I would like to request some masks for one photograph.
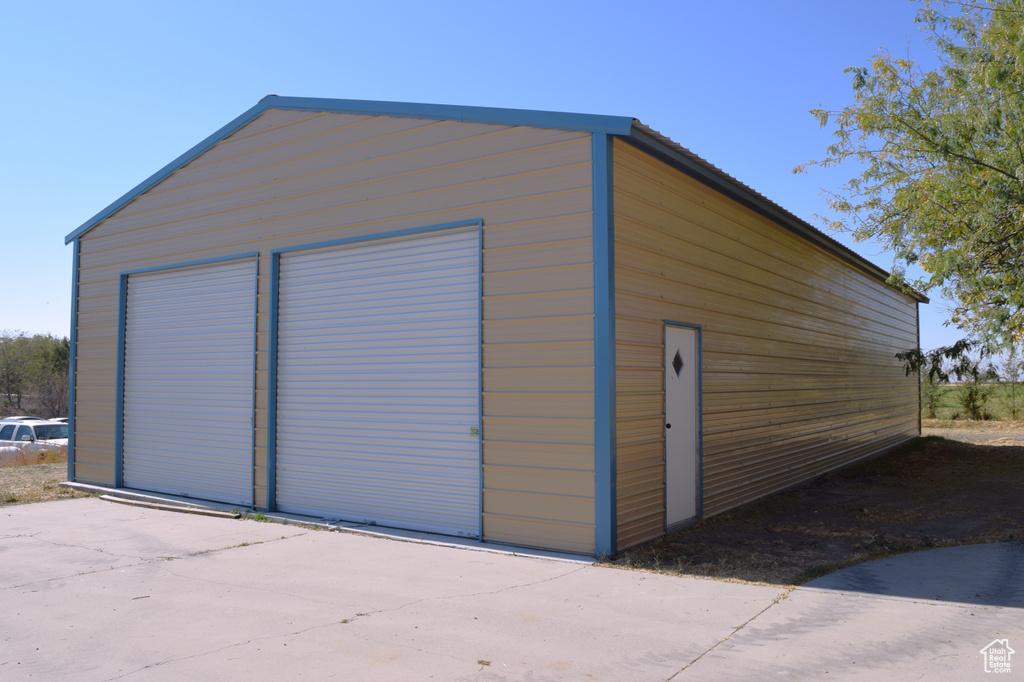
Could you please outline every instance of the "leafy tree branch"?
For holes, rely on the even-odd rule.
[[[850,67],[854,103],[837,110],[818,108],[811,112],[822,127],[831,128],[835,139],[822,158],[797,167],[795,172],[806,172],[813,166],[834,167],[850,162],[860,165],[860,171],[842,186],[825,192],[827,206],[842,218],[825,222],[832,229],[850,231],[857,240],[874,239],[896,252],[893,282],[922,291],[938,288],[955,303],[950,321],[979,339],[1024,338],[1024,208],[1024,0],[992,0],[985,2],[952,2],[945,0],[923,0],[916,20],[935,49],[941,66],[924,72],[909,58],[898,58],[884,51],[870,59],[869,66]],[[904,282],[906,265],[919,264],[926,276]]]

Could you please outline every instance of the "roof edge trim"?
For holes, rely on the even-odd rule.
[[[631,117],[465,106],[278,96],[269,94],[247,111],[209,136],[135,187],[65,237],[65,245],[77,239],[180,168],[266,111],[272,109],[299,110],[430,119],[571,130],[584,132],[629,135],[634,121]]]
[[[262,101],[257,104],[200,142],[123,195],[65,237],[65,245],[77,239],[148,190],[169,176],[175,171],[191,161],[223,139],[230,135],[270,108]]]
[[[632,117],[582,114],[532,110],[452,105],[428,104],[299,97],[269,95],[260,101],[270,108],[302,110],[444,120],[572,130],[591,133],[604,133],[629,136],[633,121]]]
[[[928,296],[913,290],[907,291],[887,283],[890,273],[835,240],[724,172],[712,166],[684,148],[635,121],[630,134],[623,139],[631,144],[657,157],[714,189],[785,228],[813,242],[869,275],[918,302],[929,303]]]

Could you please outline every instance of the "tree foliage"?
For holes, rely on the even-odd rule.
[[[996,366],[990,361],[996,349],[983,342],[963,339],[951,345],[927,351],[913,349],[895,354],[896,358],[904,362],[906,374],[916,373],[920,376],[922,403],[927,417],[935,419],[938,400],[938,385],[948,383],[955,378],[957,400],[964,409],[968,419],[976,420],[992,418],[986,407],[993,393],[993,382],[999,379]]]
[[[19,332],[15,333],[5,332],[0,339],[0,390],[5,408],[21,408],[23,396],[28,390],[28,375],[31,362],[30,338]]]
[[[28,336],[21,332],[7,332],[0,333],[0,412],[25,411],[47,418],[66,415],[68,406],[70,343],[67,338],[41,334]]]
[[[958,381],[989,378],[989,370],[983,368],[985,361],[994,353],[989,345],[968,339],[962,339],[953,344],[926,351],[917,348],[898,353],[894,357],[904,362],[905,374],[918,373],[932,382],[947,383],[954,378]]]
[[[924,0],[916,20],[936,50],[940,66],[925,72],[911,60],[884,51],[873,57],[868,67],[849,67],[855,103],[836,111],[812,110],[822,127],[834,126],[835,141],[822,159],[797,168],[799,172],[813,165],[832,167],[849,161],[860,162],[862,171],[838,190],[826,192],[830,208],[846,218],[831,223],[832,228],[852,231],[857,240],[875,239],[896,253],[893,282],[926,292],[938,286],[955,304],[950,320],[978,338],[1024,338],[1024,58],[1024,0],[980,0],[976,3]],[[908,281],[905,266],[918,263],[927,276]]]

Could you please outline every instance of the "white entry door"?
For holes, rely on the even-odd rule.
[[[698,355],[699,333],[695,328],[672,325],[665,325],[665,369],[666,527],[670,531],[698,515],[699,419],[699,366]]]

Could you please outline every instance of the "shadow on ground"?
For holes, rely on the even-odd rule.
[[[1005,607],[1024,608],[1024,543],[1012,542],[950,547],[898,555],[856,565],[808,582],[804,587],[875,595]]]
[[[979,445],[931,436],[919,439],[881,457],[821,477],[798,488],[779,493],[709,519],[692,528],[624,552],[610,564],[626,568],[796,586],[843,568],[878,558],[929,549],[1024,539],[1024,447]]]

